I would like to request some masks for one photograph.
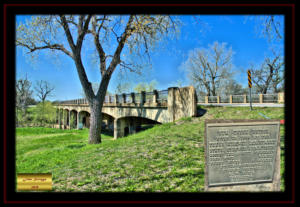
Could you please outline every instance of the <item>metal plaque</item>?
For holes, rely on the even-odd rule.
[[[52,190],[52,174],[50,173],[21,173],[17,174],[17,190],[20,191],[48,191]]]
[[[227,185],[261,183],[272,182],[274,174],[277,151],[280,139],[279,129],[280,125],[279,121],[245,121],[239,122],[235,121],[230,123],[206,123],[205,149],[206,167],[206,183],[208,187]]]

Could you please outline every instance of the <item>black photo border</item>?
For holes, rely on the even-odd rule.
[[[3,202],[6,204],[32,204],[36,203],[43,204],[52,203],[50,204],[62,203],[77,204],[82,203],[86,204],[91,203],[167,203],[222,204],[291,204],[295,203],[295,4],[291,3],[284,3],[270,4],[247,3],[241,4],[233,3],[225,4],[221,3],[209,4],[159,4],[155,3],[141,4],[96,4],[80,3],[76,4],[66,3],[62,4],[56,3],[5,3],[3,6],[3,181]],[[15,192],[15,127],[14,122],[15,84],[15,46],[14,42],[15,26],[15,14],[48,14],[50,13],[98,13],[121,14],[135,13],[204,14],[281,14],[285,15],[285,87],[285,187],[285,192],[257,193],[210,193],[206,192],[196,193],[53,193],[47,193],[43,192],[39,193],[25,193]]]

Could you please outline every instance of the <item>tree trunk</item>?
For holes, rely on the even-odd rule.
[[[101,143],[101,137],[102,117],[102,109],[107,89],[111,76],[110,74],[104,74],[101,81],[99,89],[96,96],[92,99],[91,103],[89,103],[91,112],[90,123],[89,143],[90,144],[94,144]]]
[[[262,94],[266,94],[267,92],[267,87],[264,87],[262,91]]]
[[[216,96],[216,93],[215,84],[213,84],[212,89],[212,96]]]
[[[96,144],[101,143],[101,134],[102,116],[102,112],[101,114],[102,108],[102,104],[98,103],[95,101],[94,102],[90,107],[91,112],[90,119],[89,139],[88,142],[90,144]]]

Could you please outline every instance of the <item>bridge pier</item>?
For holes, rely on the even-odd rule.
[[[77,112],[77,129],[79,129],[79,125],[80,121],[79,123],[80,118],[80,114],[81,113]]]
[[[134,117],[129,117],[127,118],[123,118],[115,119],[114,122],[114,139],[115,139],[126,136],[130,134],[133,134],[137,132],[137,128],[141,126],[141,122],[138,118]]]
[[[62,109],[62,129],[65,129],[65,118],[64,113],[65,115],[64,110],[65,109]]]
[[[58,109],[58,119],[59,129],[61,129],[61,111],[62,110]]]
[[[69,116],[68,114],[69,118],[68,121],[69,119],[69,131],[71,128],[71,110],[69,110]]]
[[[122,136],[121,129],[121,120],[119,119],[115,119],[114,122],[114,139],[116,139]]]

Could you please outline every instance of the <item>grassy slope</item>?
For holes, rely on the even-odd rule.
[[[204,153],[203,140],[205,119],[265,119],[258,115],[258,111],[273,119],[284,119],[284,108],[255,108],[252,112],[248,108],[218,107],[202,107],[208,111],[203,117],[181,119],[175,123],[159,125],[145,131],[116,140],[109,136],[102,135],[103,144],[95,145],[87,145],[88,130],[65,130],[41,128],[17,128],[17,173],[40,173],[53,172],[53,185],[54,191],[137,191],[163,192],[167,191],[174,192],[191,192],[204,191]],[[281,188],[284,189],[283,181],[284,167],[284,150],[282,150],[281,168],[282,180]],[[284,135],[284,126],[281,126],[282,148]]]

